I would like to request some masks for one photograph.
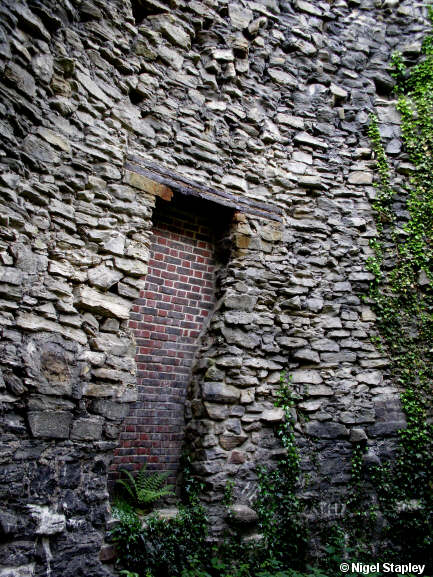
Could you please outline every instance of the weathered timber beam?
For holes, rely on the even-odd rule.
[[[195,182],[164,166],[130,154],[125,164],[125,178],[128,183],[170,201],[173,190],[183,194],[202,198],[218,204],[234,208],[241,212],[280,222],[282,221],[282,209],[274,205],[262,202],[243,196],[233,194],[223,190],[214,189]]]

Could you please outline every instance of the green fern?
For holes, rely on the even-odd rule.
[[[140,506],[144,506],[148,507],[161,498],[173,494],[173,485],[164,485],[169,473],[167,472],[162,473],[146,471],[147,465],[146,463],[139,471],[135,477],[128,471],[124,469],[121,470],[128,478],[116,480],[121,485],[134,503]]]

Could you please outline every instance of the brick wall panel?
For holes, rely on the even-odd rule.
[[[174,478],[179,461],[183,438],[184,414],[184,401],[190,378],[193,359],[199,343],[199,337],[214,305],[215,298],[214,275],[215,270],[214,253],[214,233],[205,214],[199,212],[194,216],[191,211],[182,211],[178,207],[165,204],[160,212],[155,212],[149,270],[145,280],[145,286],[132,309],[129,326],[134,331],[137,347],[136,353],[138,398],[124,424],[119,446],[113,462],[111,476],[115,479],[119,468],[139,469],[147,460],[150,468],[171,471]]]

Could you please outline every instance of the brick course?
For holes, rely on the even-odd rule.
[[[184,419],[184,402],[194,357],[199,343],[199,336],[215,302],[215,264],[214,259],[215,227],[211,226],[208,206],[191,199],[181,202],[163,203],[155,210],[151,254],[148,273],[145,278],[145,285],[132,310],[129,326],[135,331],[136,347],[138,400],[132,407],[129,415],[126,419],[112,466],[112,478],[119,468],[138,469],[147,461],[150,468],[171,471],[174,478],[179,461],[183,437]]]

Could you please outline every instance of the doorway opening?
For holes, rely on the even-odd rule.
[[[133,307],[129,326],[134,331],[136,340],[137,385],[138,397],[126,418],[111,468],[111,480],[117,478],[122,468],[132,471],[138,470],[147,462],[149,470],[166,471],[170,473],[169,482],[175,481],[181,455],[184,433],[184,404],[195,356],[199,348],[202,335],[209,321],[216,302],[216,273],[226,256],[222,256],[221,245],[233,218],[233,209],[194,197],[175,194],[170,204],[158,198],[153,218],[151,254],[144,287]]]

